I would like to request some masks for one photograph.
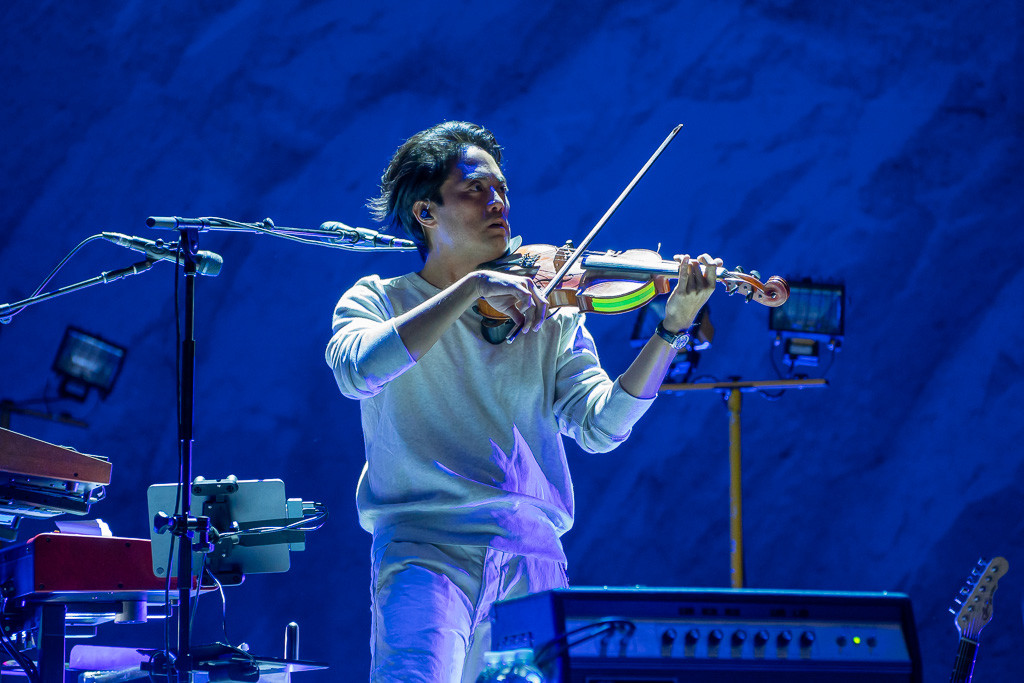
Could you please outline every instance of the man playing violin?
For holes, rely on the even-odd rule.
[[[606,452],[620,444],[652,402],[687,329],[716,286],[713,268],[706,277],[699,264],[721,265],[720,259],[679,257],[678,282],[667,300],[664,320],[627,370],[614,381],[603,371],[582,314],[562,308],[553,311],[531,279],[479,267],[505,254],[509,246],[509,189],[501,167],[501,150],[490,131],[466,122],[445,122],[412,136],[397,151],[383,174],[380,196],[369,203],[377,219],[399,225],[418,244],[425,263],[420,271],[389,279],[362,277],[337,303],[326,357],[343,395],[359,400],[367,461],[356,489],[360,524],[372,534],[372,681],[475,682],[490,642],[489,610],[494,601],[567,585],[566,560],[559,537],[573,525],[573,492],[561,435],[570,436],[587,452]],[[485,340],[474,303],[481,298],[522,328],[511,345]]]

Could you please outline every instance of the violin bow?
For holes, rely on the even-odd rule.
[[[569,257],[542,292],[543,297],[547,298],[558,286],[562,280],[576,262],[584,253],[603,227],[671,142],[682,128],[684,124],[678,124],[668,135],[626,187]],[[521,325],[516,324],[505,339],[506,343],[511,343],[518,335],[521,330]]]

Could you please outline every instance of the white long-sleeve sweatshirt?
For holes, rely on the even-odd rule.
[[[564,561],[559,537],[573,525],[573,489],[560,434],[571,436],[588,452],[607,452],[622,442],[653,400],[633,398],[601,369],[591,337],[583,325],[583,315],[557,310],[538,332],[520,335],[513,344],[491,344],[481,336],[480,315],[468,309],[417,362],[410,357],[392,320],[441,291],[414,273],[387,280],[372,276],[359,280],[337,303],[326,355],[343,396],[360,400],[366,462],[355,495],[361,525],[377,537],[389,540],[481,546]]]

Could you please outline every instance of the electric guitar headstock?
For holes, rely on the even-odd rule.
[[[954,601],[956,604],[949,609],[955,616],[955,625],[961,637],[975,641],[983,628],[992,620],[993,596],[1000,579],[1008,570],[1008,561],[1002,557],[997,557],[990,560],[980,559]]]

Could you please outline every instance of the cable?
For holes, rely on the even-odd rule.
[[[164,605],[165,605],[164,634],[164,655],[170,661],[171,646],[170,637],[170,625],[177,622],[172,617],[170,594],[170,590],[174,552],[175,548],[176,536],[172,533],[169,545],[168,558],[166,566]],[[175,507],[175,514],[177,514],[177,501]]]
[[[201,596],[202,588],[202,577],[207,568],[208,558],[208,553],[203,553],[201,558],[198,575],[195,598],[190,599],[189,631],[190,635],[193,631],[195,617],[198,610],[198,603]]]
[[[553,661],[572,648],[578,645],[608,633],[613,633],[621,628],[629,634],[636,630],[635,624],[631,621],[615,619],[594,622],[562,634],[544,644],[535,654],[534,659],[535,664],[539,669],[549,662]],[[570,643],[570,637],[590,630],[595,630],[595,632],[584,636]],[[548,649],[557,646],[559,647],[546,657],[542,656]]]
[[[215,643],[214,644],[226,649],[234,655],[239,655],[248,661],[249,665],[253,667],[258,671],[259,667],[256,658],[250,653],[238,647],[232,645],[227,632],[227,613],[226,598],[223,585],[212,571],[206,561],[206,555],[204,555],[204,561],[202,565],[199,584],[201,589],[202,583],[202,577],[204,574],[210,578],[216,586],[221,600],[221,621],[223,637],[223,642]],[[218,659],[222,657],[223,653],[218,655]]]
[[[230,537],[238,537],[271,533],[292,530],[307,532],[318,530],[324,526],[329,513],[328,509],[321,503],[313,503],[315,514],[310,516],[305,516],[292,523],[285,525],[262,527],[256,527],[248,529],[224,532],[219,534],[219,538]],[[315,526],[304,526],[307,524],[315,524]]]
[[[758,389],[758,393],[765,399],[772,402],[780,400],[786,392],[785,388],[777,391],[777,393],[770,393],[766,390],[762,389]]]
[[[829,351],[831,351],[829,364],[822,370],[821,377],[824,378],[834,363],[835,358],[836,354],[836,348],[834,344]]]
[[[102,236],[97,234],[89,237],[82,241],[67,254],[51,271],[37,288],[26,298],[29,299],[38,295],[49,283],[63,267],[84,245],[93,240],[102,239]],[[8,323],[18,314],[27,308],[27,304],[15,310],[0,319],[0,323]]]
[[[319,246],[325,246],[350,251],[362,251],[366,252],[373,251],[379,252],[383,249],[378,246],[359,246],[349,243],[343,244],[332,241],[332,239],[341,239],[327,236],[318,239],[302,237],[281,232],[275,227],[267,227],[268,219],[258,223],[245,223],[217,217],[204,217],[199,220],[219,222],[238,229],[249,230],[298,243]],[[271,220],[270,225],[274,226]]]
[[[774,345],[769,347],[768,354],[770,362],[777,376],[781,380],[793,379],[792,366],[790,366],[788,374],[784,376],[777,364],[774,351],[778,346]],[[776,401],[781,399],[786,392],[784,388],[775,393],[770,393],[764,390],[757,391],[761,396],[770,401]]]
[[[2,624],[0,624],[0,644],[7,653],[11,656],[24,672],[27,678],[33,683],[41,683],[41,679],[37,668],[34,662],[23,653],[19,651],[16,645],[10,638]],[[3,596],[0,600],[0,619],[6,611],[7,598]]]
[[[173,273],[173,287],[175,330],[175,399],[177,419],[177,436],[175,447],[178,454],[178,481],[180,481],[183,468],[180,427],[182,415],[181,394],[181,344],[179,276],[180,276],[181,259],[177,257]],[[169,544],[168,559],[166,566],[165,589],[164,653],[165,661],[168,665],[173,667],[171,640],[171,624],[177,623],[172,616],[170,592],[174,553],[177,537],[172,530]],[[179,516],[181,504],[181,486],[176,488],[176,496],[173,511],[173,516]]]
[[[227,633],[227,621],[226,598],[222,584],[208,566],[206,568],[206,573],[217,587],[221,599],[222,611],[222,631],[225,643],[231,643]]]

